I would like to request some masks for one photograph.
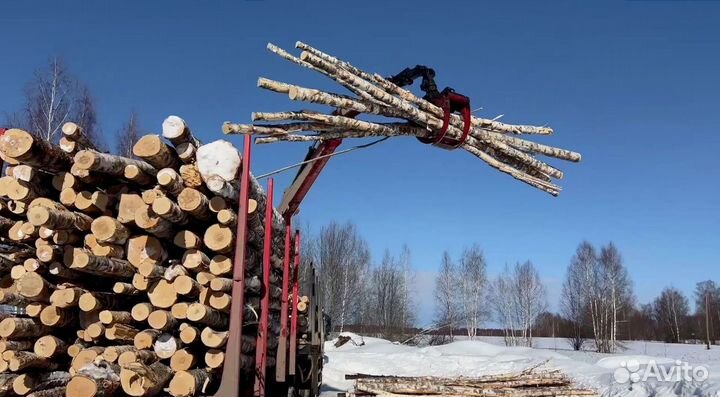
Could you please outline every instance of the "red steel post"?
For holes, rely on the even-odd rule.
[[[266,384],[267,351],[268,331],[269,313],[271,258],[272,252],[271,248],[272,242],[273,220],[273,178],[268,179],[267,194],[265,213],[265,233],[263,247],[263,278],[262,282],[263,292],[260,304],[260,320],[258,326],[258,335],[256,345],[256,368],[255,397],[265,397]]]
[[[4,135],[7,129],[5,128],[0,128],[0,136]],[[4,164],[4,162],[1,158],[0,161],[0,168],[1,170]]]
[[[287,216],[285,220],[285,243],[283,267],[281,305],[280,324],[280,334],[278,344],[276,359],[276,382],[285,382],[287,371],[287,347],[289,333],[288,326],[288,298],[290,270],[290,261],[292,253],[291,245],[292,243],[292,216]]]
[[[300,242],[300,231],[296,229],[295,236],[295,250],[294,257],[292,302],[291,310],[292,314],[291,318],[290,337],[289,362],[289,375],[295,375],[296,373],[297,336],[297,309],[299,290],[299,284],[300,250],[301,245]]]
[[[251,152],[251,138],[248,134],[244,139],[240,189],[237,220],[236,238],[233,267],[233,286],[231,294],[231,306],[228,341],[226,347],[225,359],[221,382],[215,397],[241,396],[240,379],[242,366],[241,359],[241,346],[244,300],[244,282],[246,262],[247,228],[247,207],[249,199],[250,168]]]

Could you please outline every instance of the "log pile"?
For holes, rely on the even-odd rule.
[[[575,386],[569,378],[557,371],[537,371],[531,369],[518,373],[490,375],[475,378],[463,377],[454,378],[432,377],[405,377],[366,375],[362,374],[346,375],[346,379],[355,379],[354,391],[339,394],[344,397],[367,396],[411,396],[415,397],[434,396],[460,397],[465,396],[531,397],[564,397],[599,396],[596,391]]]
[[[333,93],[262,78],[258,80],[258,87],[287,95],[290,100],[330,106],[336,111],[326,114],[310,111],[293,111],[269,113],[257,112],[252,114],[253,121],[271,123],[250,125],[225,122],[223,129],[226,134],[251,134],[259,137],[254,141],[259,144],[287,141],[292,142],[312,142],[342,138],[413,136],[425,139],[432,138],[442,130],[444,114],[443,109],[384,78],[377,74],[368,73],[348,63],[301,42],[297,42],[295,47],[302,51],[299,58],[272,44],[268,44],[268,49],[273,53],[291,62],[324,75],[350,91],[352,95]],[[574,162],[580,161],[581,155],[575,152],[529,141],[515,136],[520,134],[549,135],[554,132],[550,127],[506,124],[493,119],[472,117],[469,134],[461,147],[490,166],[519,180],[554,196],[559,194],[561,189],[554,181],[563,177],[563,172],[542,160],[537,159],[538,155]],[[459,140],[463,134],[464,123],[461,115],[451,114],[446,137]],[[373,121],[359,120],[356,116],[369,115]],[[391,119],[384,122],[377,122],[378,115]]]
[[[241,165],[239,152],[228,142],[217,141],[202,146],[182,119],[172,115],[163,122],[163,135],[144,135],[133,147],[134,159],[98,152],[88,143],[77,125],[69,123],[63,127],[64,137],[59,148],[20,129],[9,129],[0,138],[0,155],[8,164],[5,176],[0,177],[0,304],[19,306],[21,314],[0,316],[0,395],[85,397],[121,395],[186,397],[212,393],[220,380],[228,337],[234,250],[238,206],[237,183]],[[260,185],[252,178],[249,207],[240,209],[249,213],[243,338],[241,362],[248,378],[254,374],[257,319],[260,309],[264,225],[262,219],[269,204]],[[271,241],[272,261],[270,319],[268,365],[273,366],[279,331],[277,325],[284,250],[281,217],[273,212],[277,238]]]

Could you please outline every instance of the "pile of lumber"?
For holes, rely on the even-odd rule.
[[[571,380],[564,375],[557,371],[541,371],[527,370],[519,373],[481,376],[476,378],[464,377],[451,378],[435,377],[405,377],[366,375],[362,374],[346,375],[346,379],[356,379],[353,392],[339,394],[344,397],[365,396],[443,396],[450,397],[459,396],[537,397],[565,397],[598,396],[596,391],[574,386]]]
[[[220,140],[202,146],[182,119],[172,115],[163,122],[162,135],[145,135],[133,146],[134,159],[95,151],[75,123],[64,124],[61,145],[57,147],[20,129],[9,129],[0,138],[0,155],[8,166],[0,181],[0,304],[23,308],[22,315],[0,315],[0,395],[85,397],[118,395],[151,396],[166,393],[178,397],[212,393],[220,379],[228,340],[238,200],[238,179],[241,166],[240,153],[228,142]],[[262,289],[262,257],[266,195],[255,179],[251,177],[248,213],[248,243],[246,249],[245,299],[241,364],[250,380],[253,376],[261,293],[270,293],[268,363],[272,367],[277,345],[283,257],[283,220],[272,210],[274,238],[271,243],[273,269],[268,290]]]
[[[351,95],[328,92],[261,78],[257,82],[261,88],[288,95],[291,100],[330,106],[337,110],[326,114],[310,111],[293,111],[270,113],[260,112],[252,114],[253,121],[272,123],[254,125],[225,123],[224,132],[230,134],[251,134],[259,136],[255,143],[292,142],[308,142],[344,138],[412,136],[429,139],[442,130],[444,113],[443,109],[399,86],[377,74],[368,73],[348,63],[301,42],[297,42],[295,46],[303,52],[297,57],[272,44],[268,44],[268,49],[276,55],[327,77],[350,91]],[[561,189],[553,180],[563,178],[563,172],[535,156],[539,155],[574,162],[580,161],[582,155],[571,151],[537,143],[514,136],[520,134],[549,135],[554,132],[550,127],[506,124],[493,119],[472,117],[469,135],[461,147],[494,168],[556,197]],[[461,115],[454,114],[450,116],[447,137],[458,140],[462,135],[464,124]],[[369,115],[371,121],[359,120],[356,116]],[[378,116],[388,117],[388,122],[377,122]]]

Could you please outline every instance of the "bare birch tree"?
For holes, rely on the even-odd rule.
[[[25,87],[25,102],[21,111],[7,117],[11,127],[22,128],[46,141],[56,143],[62,134],[61,129],[65,122],[72,121],[79,125],[90,142],[99,147],[103,146],[98,124],[94,102],[88,87],[82,84],[78,80],[71,76],[61,59],[53,58],[46,67],[35,71],[33,77]]]
[[[321,229],[314,248],[316,257],[315,263],[320,275],[321,289],[324,296],[325,311],[330,317],[333,324],[337,324],[340,328],[341,332],[346,324],[358,323],[364,303],[364,282],[369,265],[370,255],[366,242],[359,234],[354,224],[348,222],[343,225],[333,222]]]
[[[458,283],[457,276],[457,269],[449,253],[445,251],[442,258],[439,271],[436,277],[434,293],[435,297],[436,327],[440,330],[449,330],[449,340],[453,341],[453,331],[456,325],[457,317],[457,287]]]
[[[517,311],[515,307],[514,287],[513,276],[508,266],[506,265],[503,272],[496,277],[489,286],[489,290],[488,299],[495,321],[502,325],[504,334],[504,341],[507,346],[514,346],[518,345],[516,334],[518,327],[516,316]]]
[[[604,295],[606,289],[605,278],[600,267],[597,253],[594,247],[589,242],[585,241],[578,246],[575,256],[571,259],[571,265],[581,276],[582,281],[580,290],[583,294],[583,300],[587,306],[586,309],[590,319],[595,344],[597,352],[610,352],[608,340],[608,313],[606,305],[607,301]]]
[[[521,328],[520,341],[522,345],[532,347],[532,332],[534,324],[538,317],[547,307],[547,300],[546,291],[538,272],[529,260],[522,264],[516,263],[513,280],[515,287],[514,295],[516,300],[515,304],[516,308],[518,322]]]
[[[399,259],[391,255],[390,251],[386,250],[380,263],[373,269],[368,288],[369,301],[367,306],[368,312],[366,318],[372,325],[379,326],[386,338],[395,339],[403,333],[407,327],[411,327],[414,322],[413,307],[410,294],[409,275],[409,252],[404,253]]]
[[[619,252],[612,243],[602,248],[599,256],[591,244],[585,241],[580,244],[571,263],[571,269],[581,275],[581,289],[583,296],[582,301],[587,305],[586,310],[590,319],[597,352],[609,353],[615,351],[617,347],[617,324],[620,320],[618,317],[632,299],[631,284]]]
[[[626,312],[628,302],[632,301],[632,286],[627,271],[623,263],[622,256],[614,244],[611,242],[606,246],[601,248],[599,262],[603,276],[606,279],[604,283],[607,287],[604,297],[607,302],[605,306],[609,312],[609,350],[612,354],[617,351],[617,332],[618,328],[619,314]]]
[[[400,296],[403,303],[404,310],[402,312],[401,323],[406,327],[412,327],[415,323],[416,318],[415,314],[416,310],[413,294],[414,291],[412,287],[415,281],[415,275],[412,264],[412,254],[407,244],[403,244],[400,255],[398,259],[398,267],[403,278],[400,291]]]
[[[530,261],[516,264],[511,272],[507,265],[504,272],[496,277],[490,286],[489,301],[495,315],[495,320],[503,325],[505,341],[506,345],[511,346],[521,345],[526,346],[532,346],[533,328],[539,315],[546,309],[547,305],[546,291],[540,279],[539,274]]]
[[[487,292],[486,262],[482,251],[478,245],[474,245],[464,251],[461,258],[459,267],[460,291],[460,304],[468,336],[471,340],[475,338],[478,329],[487,313],[485,309],[485,299]]]
[[[587,301],[589,297],[583,289],[585,285],[583,271],[579,260],[573,260],[568,267],[562,289],[560,307],[562,315],[568,322],[570,326],[568,340],[573,349],[577,351],[581,350],[585,342],[585,326],[587,315],[586,309],[590,306]]]
[[[134,157],[132,149],[135,144],[140,138],[141,134],[138,119],[135,111],[131,112],[127,122],[116,132],[116,150],[117,154],[123,156],[131,158]]]
[[[689,305],[688,300],[680,291],[673,287],[666,287],[656,299],[653,304],[653,309],[656,320],[664,332],[665,336],[665,340],[676,343],[680,343],[684,338],[681,332],[682,326],[686,321],[689,313]]]
[[[713,280],[706,280],[696,284],[695,294],[695,315],[700,318],[702,323],[700,327],[707,349],[710,349],[711,343],[720,336],[720,289]]]

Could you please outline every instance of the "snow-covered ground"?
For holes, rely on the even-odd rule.
[[[571,351],[564,339],[535,338],[535,348],[505,347],[502,338],[492,337],[482,337],[474,341],[458,341],[442,346],[414,347],[394,344],[385,340],[348,334],[356,341],[363,340],[364,346],[356,346],[350,343],[335,349],[332,342],[327,342],[325,348],[326,362],[323,374],[323,397],[329,397],[352,388],[352,382],[344,379],[344,374],[359,373],[382,375],[417,376],[476,376],[488,374],[515,372],[546,361],[543,368],[559,369],[573,378],[580,385],[598,390],[603,397],[616,396],[641,397],[700,396],[720,397],[720,347],[715,346],[709,351],[702,345],[667,344],[656,342],[626,342],[624,351],[616,354],[605,354]],[[685,371],[692,379],[693,373],[699,379],[681,380]],[[661,381],[654,379],[654,375],[667,377]],[[707,380],[701,380],[704,374],[703,369],[707,369]],[[630,376],[638,382],[625,381]],[[681,369],[685,362],[690,370]]]

